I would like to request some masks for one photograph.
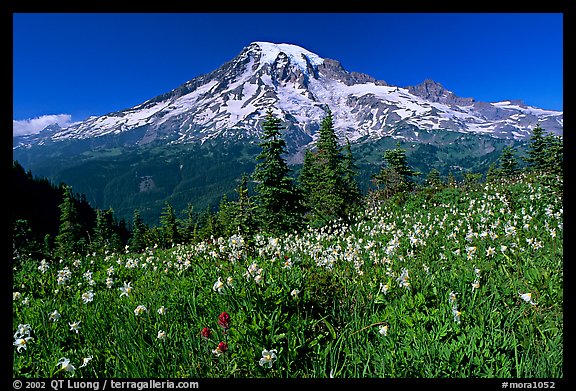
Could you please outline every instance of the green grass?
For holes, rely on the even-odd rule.
[[[162,250],[151,248],[141,254],[84,255],[51,263],[45,273],[38,269],[41,259],[22,260],[14,269],[13,331],[21,324],[30,324],[32,338],[20,352],[14,347],[14,377],[155,377],[348,378],[563,378],[563,199],[530,176],[516,181],[483,185],[476,190],[448,189],[433,195],[413,195],[401,207],[390,201],[366,210],[353,225],[342,224],[274,238],[258,236],[252,252],[245,248],[241,237],[224,238]],[[271,367],[259,365],[263,350],[275,349],[277,357]],[[60,358],[69,358],[76,371],[58,373]],[[231,315],[230,329],[224,330],[217,322],[222,311]],[[59,285],[58,270],[70,269],[70,279]],[[129,296],[120,296],[124,281],[132,284]],[[221,341],[229,348],[219,356],[213,352]],[[82,294],[93,291],[93,301],[84,304]],[[78,334],[70,330],[69,323],[81,321]],[[55,309],[62,316],[56,323],[48,318]],[[531,293],[534,305],[521,299],[523,293]],[[213,290],[219,277],[223,283],[221,292]],[[212,331],[207,339],[200,334],[205,326]],[[141,304],[148,310],[140,314],[133,312]],[[91,360],[81,369],[82,359],[91,356]],[[106,287],[107,277],[114,279],[111,288]],[[166,339],[158,339],[158,331],[165,331]],[[407,279],[398,279],[406,269]],[[163,305],[166,314],[157,313]],[[385,336],[379,331],[387,325]]]

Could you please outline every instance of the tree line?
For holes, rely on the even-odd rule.
[[[59,214],[57,220],[53,213],[48,218],[52,228],[41,238],[31,233],[39,230],[24,217],[13,216],[13,246],[16,259],[23,251],[54,259],[90,252],[107,253],[124,250],[138,253],[149,247],[169,248],[175,245],[220,237],[242,236],[248,245],[256,233],[278,235],[311,227],[320,227],[336,220],[350,221],[369,203],[385,201],[403,202],[409,194],[418,191],[435,192],[447,187],[472,186],[482,181],[482,173],[466,173],[459,184],[451,173],[443,179],[437,169],[432,169],[424,180],[416,181],[421,173],[414,170],[407,160],[405,151],[397,143],[396,148],[384,150],[381,170],[371,178],[375,188],[364,195],[360,190],[356,177],[358,172],[348,139],[340,142],[335,132],[332,113],[328,107],[322,121],[314,147],[305,150],[302,168],[296,178],[286,160],[286,143],[283,138],[281,121],[269,108],[262,126],[263,133],[259,145],[261,150],[252,174],[243,173],[236,191],[236,198],[230,201],[225,195],[216,210],[207,209],[198,213],[190,203],[183,218],[179,218],[169,201],[165,203],[158,226],[150,226],[142,221],[138,208],[134,212],[130,230],[124,221],[115,221],[112,210],[91,209],[83,198],[73,194],[70,186],[62,185],[51,193],[60,193]],[[538,124],[533,130],[525,156],[521,158],[513,147],[505,146],[498,160],[489,167],[485,180],[490,181],[513,177],[520,171],[519,164],[522,159],[527,165],[527,169],[545,174],[552,183],[558,183],[554,178],[563,172],[563,137],[547,134]],[[20,181],[24,169],[15,161],[14,168]]]

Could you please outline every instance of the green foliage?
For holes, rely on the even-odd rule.
[[[239,185],[236,190],[238,199],[235,201],[229,201],[224,196],[217,213],[217,218],[221,231],[221,236],[228,237],[235,235],[239,235],[245,238],[250,238],[257,232],[256,207],[253,203],[248,193],[248,182],[249,178],[247,174],[243,174]]]
[[[133,214],[132,229],[132,233],[128,243],[130,251],[136,253],[143,251],[147,246],[146,239],[146,235],[148,228],[141,218],[140,213],[138,209],[136,209]]]
[[[438,378],[447,379],[564,378],[563,225],[563,199],[538,173],[522,173],[511,179],[503,178],[489,183],[450,187],[432,193],[410,192],[402,205],[385,200],[367,207],[353,223],[338,221],[325,227],[275,236],[254,234],[253,252],[249,253],[241,236],[216,237],[167,249],[151,247],[144,252],[103,254],[85,252],[62,258],[62,262],[42,262],[39,258],[26,256],[13,269],[12,327],[14,338],[12,369],[13,378],[294,378]],[[72,372],[62,371],[58,362],[65,357],[76,369]],[[223,311],[231,317],[225,329],[220,324]],[[79,322],[78,333],[70,329],[74,322]],[[31,337],[24,345],[17,339]]]
[[[96,225],[92,236],[91,237],[91,245],[92,251],[104,253],[112,252],[120,250],[121,246],[121,240],[119,234],[115,230],[115,225],[113,213],[111,209],[105,211],[97,209],[96,212]]]
[[[64,189],[64,199],[60,206],[60,225],[59,232],[55,239],[55,243],[56,247],[55,252],[58,257],[68,257],[84,249],[83,248],[84,240],[82,234],[82,226],[78,218],[78,214],[73,197],[71,187],[67,186]]]
[[[302,168],[298,180],[303,196],[303,202],[306,209],[306,219],[310,225],[324,225],[338,218],[346,218],[358,206],[361,196],[356,179],[356,168],[349,141],[346,145],[343,153],[333,127],[332,113],[328,111],[321,124],[315,151],[306,150]]]
[[[427,176],[426,181],[427,185],[433,188],[438,189],[445,185],[441,178],[440,173],[437,169],[433,168],[429,173]]]
[[[256,202],[258,209],[259,220],[263,229],[269,232],[284,232],[298,226],[300,222],[300,196],[289,175],[290,170],[283,156],[286,151],[286,144],[281,135],[280,131],[282,127],[279,119],[274,117],[270,108],[263,124],[263,133],[262,140],[259,145],[262,149],[257,158],[259,162],[256,166],[252,177],[257,182],[256,189]]]
[[[177,244],[181,243],[181,238],[180,234],[179,221],[176,216],[174,210],[172,206],[169,202],[165,202],[165,206],[162,213],[160,220],[160,225],[162,236],[162,242],[161,242],[164,247],[171,247]]]
[[[506,146],[503,150],[499,159],[502,175],[509,177],[515,175],[517,171],[518,167],[518,162],[515,156],[515,152],[514,148],[510,146]]]
[[[383,186],[385,192],[381,192],[386,198],[397,194],[409,192],[415,189],[414,177],[421,174],[418,172],[413,170],[408,163],[405,150],[401,148],[398,143],[395,149],[387,149],[384,153],[384,157],[385,165],[380,172],[372,177],[377,185],[378,186]]]

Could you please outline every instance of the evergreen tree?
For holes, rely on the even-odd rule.
[[[501,169],[502,175],[509,177],[513,176],[517,171],[518,162],[515,156],[515,151],[513,147],[509,146],[505,146],[502,151],[499,161]]]
[[[529,142],[527,154],[528,156],[524,159],[529,165],[529,167],[535,170],[544,170],[547,165],[547,153],[546,149],[547,143],[545,138],[545,134],[544,129],[541,128],[539,124],[533,129]]]
[[[163,246],[171,247],[175,245],[180,243],[179,225],[173,208],[171,204],[166,200],[165,205],[161,215],[160,220],[163,242]]]
[[[350,141],[347,138],[343,153],[342,181],[343,187],[344,209],[346,213],[352,212],[361,201],[362,195],[356,178],[357,174],[357,167],[351,149]]]
[[[215,236],[219,236],[228,237],[234,234],[236,227],[236,223],[235,219],[237,212],[236,204],[233,202],[228,200],[227,194],[224,194],[221,199],[218,210],[216,214],[216,220],[217,224],[214,228],[213,233]]]
[[[98,209],[96,212],[96,223],[92,237],[91,246],[92,251],[98,252],[115,251],[120,248],[120,237],[115,231],[114,226],[113,211],[110,209],[105,211]]]
[[[56,255],[62,258],[70,256],[75,253],[79,252],[82,248],[82,245],[84,241],[81,233],[82,227],[78,218],[78,212],[74,200],[73,194],[70,186],[63,186],[63,193],[64,197],[62,202],[60,205],[60,225],[58,234],[55,239]]]
[[[563,138],[560,136],[556,136],[552,134],[545,137],[546,151],[547,151],[545,159],[545,167],[548,172],[554,175],[562,175],[563,171]]]
[[[399,193],[405,193],[413,190],[415,187],[414,177],[421,174],[413,170],[408,164],[405,150],[401,149],[398,142],[396,149],[389,149],[384,152],[385,167],[377,174],[373,177],[377,184],[384,186],[387,195],[393,195]]]
[[[236,190],[238,194],[237,209],[236,207],[237,213],[235,217],[236,225],[238,233],[243,236],[245,240],[249,241],[256,231],[256,226],[254,206],[248,194],[248,182],[249,178],[247,174],[242,174],[240,185],[239,185]]]
[[[345,146],[344,154],[338,143],[338,139],[334,130],[332,113],[329,109],[321,124],[315,152],[306,151],[302,168],[299,178],[299,184],[302,191],[304,204],[306,208],[308,221],[313,225],[326,223],[336,218],[346,217],[360,201],[360,191],[355,178],[356,174],[356,169],[349,142]]]
[[[440,172],[435,168],[434,168],[432,169],[431,169],[426,179],[428,186],[432,188],[437,189],[441,188],[444,184],[440,176]]]
[[[447,179],[447,183],[449,186],[449,187],[453,188],[457,186],[457,181],[452,171],[449,171]]]
[[[496,180],[502,177],[502,170],[497,166],[497,162],[492,162],[487,171],[486,176],[486,180],[487,182],[491,182]]]
[[[198,225],[198,219],[193,206],[191,203],[188,203],[185,213],[187,218],[183,221],[181,235],[182,239],[187,242],[192,242],[197,239],[198,231],[197,233]]]
[[[286,151],[286,144],[281,135],[281,121],[274,117],[272,111],[268,109],[266,118],[263,124],[263,138],[259,145],[263,149],[257,157],[258,162],[253,173],[253,177],[256,182],[256,197],[259,214],[259,218],[264,229],[274,233],[284,232],[292,228],[296,228],[300,219],[300,206],[297,191],[289,175],[289,168],[283,156]]]
[[[139,252],[143,251],[146,247],[146,233],[148,230],[148,228],[142,220],[138,209],[134,210],[132,226],[133,224],[132,233],[128,243],[130,251]]]

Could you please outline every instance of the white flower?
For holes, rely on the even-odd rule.
[[[273,363],[277,358],[276,353],[278,352],[274,349],[270,350],[263,350],[262,353],[262,357],[259,361],[259,365],[261,366],[265,366],[266,365],[270,368],[272,367]]]
[[[165,315],[166,311],[166,308],[163,306],[162,306],[156,311],[161,315]]]
[[[389,326],[387,325],[380,325],[378,330],[381,335],[386,336]]]
[[[39,268],[38,266],[38,270],[44,273],[48,270],[49,266],[45,259],[44,258],[41,262]]]
[[[474,290],[479,288],[480,286],[479,282],[480,281],[476,280],[471,284],[472,286],[472,291],[474,291]]]
[[[76,321],[78,322],[70,323],[69,322],[70,330],[71,331],[75,331],[78,335],[79,329],[79,325],[81,321]]]
[[[538,303],[535,303],[532,299],[532,294],[530,293],[526,293],[522,294],[519,290],[518,292],[519,294],[522,299],[527,302],[531,304],[531,305],[535,305]]]
[[[93,291],[90,291],[83,294],[82,295],[82,299],[85,304],[93,301],[93,297],[94,295]]]
[[[228,286],[233,288],[234,287],[233,282],[233,277],[229,276],[226,281],[226,282]]]
[[[297,289],[293,289],[290,294],[293,298],[297,298],[300,292],[301,291]]]
[[[124,282],[124,286],[118,289],[122,292],[119,297],[126,296],[128,297],[131,292],[133,288],[130,286],[131,282],[127,283],[128,282]]]
[[[138,316],[142,314],[143,312],[147,311],[147,309],[146,307],[142,305],[138,305],[134,311],[135,315]]]
[[[389,288],[390,287],[386,284],[380,283],[380,292],[384,294],[385,295],[386,295]]]
[[[454,304],[456,300],[456,293],[452,291],[451,291],[449,295],[449,300],[450,304]]]
[[[25,337],[17,338],[15,334],[15,340],[13,344],[13,345],[17,347],[17,350],[19,354],[21,350],[22,349],[26,350],[27,348],[27,342],[32,339],[33,341],[33,338],[29,336]]]
[[[75,370],[75,367],[71,364],[69,359],[65,358],[61,358],[57,365],[60,366],[60,371],[65,371],[70,372]]]
[[[460,315],[461,317],[461,312],[458,310],[456,306],[455,305],[452,309],[453,314],[454,318],[454,320],[456,323],[460,323],[461,322]]]
[[[214,283],[213,287],[213,291],[217,292],[221,294],[223,293],[224,285],[224,284],[221,277],[218,277],[218,280]]]
[[[166,332],[161,330],[159,330],[157,335],[157,339],[162,339],[163,341],[166,337]]]
[[[21,297],[21,293],[19,292],[13,292],[13,300],[15,301],[20,299]]]
[[[14,336],[16,338],[20,337],[29,336],[31,331],[31,328],[29,324],[19,324],[17,328],[17,330]]]
[[[91,359],[92,361],[93,356],[91,355],[85,358],[83,358],[82,364],[78,367],[80,368],[85,367],[88,363]]]
[[[58,312],[57,310],[56,310],[49,314],[49,320],[55,322],[59,320],[61,316]]]
[[[259,274],[255,276],[254,279],[254,280],[256,284],[260,284],[262,281],[262,276]]]
[[[404,287],[410,290],[410,284],[408,280],[409,280],[408,270],[404,268],[403,267],[400,277],[397,278],[400,287]]]

